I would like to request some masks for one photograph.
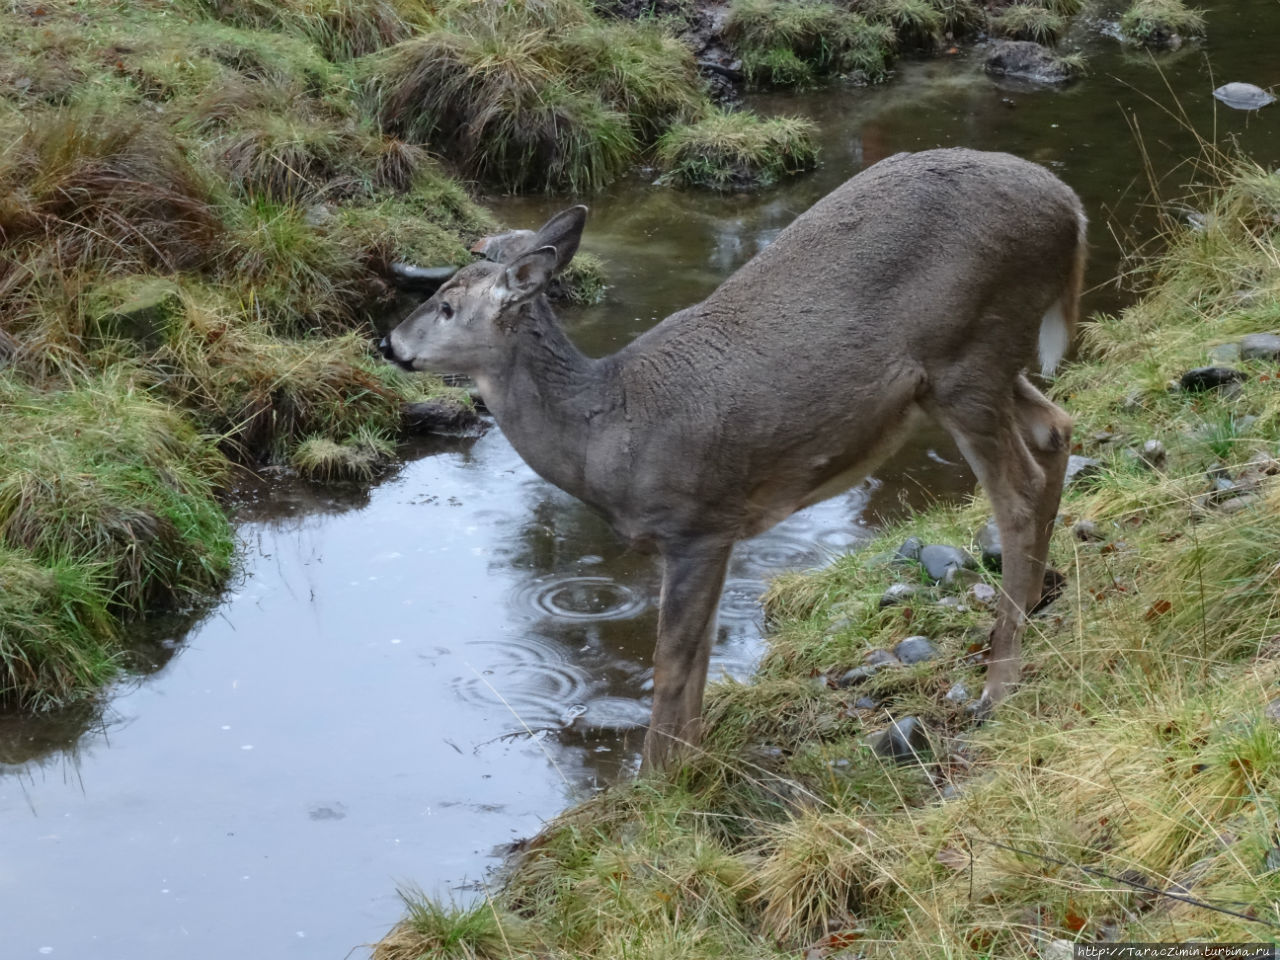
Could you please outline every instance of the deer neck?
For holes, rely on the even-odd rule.
[[[598,499],[589,491],[585,472],[592,435],[597,432],[603,419],[620,406],[616,379],[609,375],[613,365],[606,360],[589,359],[570,341],[548,306],[535,303],[524,309],[512,338],[512,348],[497,369],[475,375],[481,396],[517,452],[539,475],[590,504]]]

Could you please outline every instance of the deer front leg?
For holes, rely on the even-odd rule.
[[[654,696],[651,720],[643,748],[642,772],[664,769],[677,759],[683,747],[696,745],[701,739],[701,710],[718,607],[733,542],[701,542],[662,549],[663,569],[658,634],[654,657]]]

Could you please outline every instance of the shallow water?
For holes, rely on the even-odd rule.
[[[399,914],[394,885],[405,880],[447,897],[471,897],[504,845],[533,832],[568,802],[632,768],[646,701],[657,586],[652,560],[625,551],[596,517],[534,476],[496,430],[478,441],[439,441],[412,445],[397,473],[368,491],[324,489],[285,481],[245,490],[237,515],[244,548],[244,577],[200,622],[157,624],[137,642],[153,668],[117,690],[105,711],[27,722],[0,719],[0,959],[35,957],[224,960],[228,956],[337,957],[380,936]],[[995,85],[964,56],[904,65],[888,87],[757,98],[761,110],[805,113],[823,124],[823,167],[763,196],[716,197],[659,190],[636,178],[594,199],[584,247],[609,261],[612,286],[606,304],[565,315],[572,333],[590,353],[607,353],[676,308],[697,300],[775,236],[800,211],[862,165],[899,150],[954,144],[1013,151],[1051,165],[1082,194],[1094,220],[1092,283],[1114,275],[1119,264],[1114,236],[1147,234],[1145,175],[1131,130],[1131,112],[1160,173],[1173,168],[1195,145],[1144,93],[1168,103],[1163,81],[1144,55],[1124,53],[1085,31],[1094,75],[1064,92]],[[713,673],[747,676],[760,650],[759,593],[771,572],[817,564],[861,541],[877,517],[968,492],[972,481],[942,438],[925,436],[859,489],[802,513],[738,550],[724,596]],[[1158,61],[1189,116],[1206,132],[1214,123],[1213,87],[1232,78],[1267,86],[1280,82],[1280,62],[1272,52],[1280,8],[1273,0],[1210,6],[1212,42]],[[1218,138],[1236,134],[1261,162],[1280,161],[1280,105],[1251,116],[1217,109]],[[532,225],[564,202],[542,198],[494,201],[511,224]],[[1090,294],[1095,310],[1117,307],[1125,293],[1107,284]]]

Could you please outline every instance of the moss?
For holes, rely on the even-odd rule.
[[[739,189],[771,185],[782,177],[812,168],[816,162],[815,127],[811,122],[796,118],[762,118],[748,111],[732,112],[716,111],[698,122],[673,128],[659,141],[657,154],[664,181],[681,186],[702,186],[720,190]]]
[[[290,454],[290,463],[300,474],[314,480],[355,480],[367,482],[373,479],[390,464],[396,450],[388,434],[365,428],[338,442],[323,436],[310,437],[302,441]]]
[[[1120,18],[1120,33],[1130,42],[1145,46],[1156,47],[1168,46],[1179,42],[1183,39],[1202,35],[1205,27],[1204,16],[1197,10],[1188,6],[1179,0],[1135,0]]]
[[[824,74],[847,74],[866,83],[885,79],[895,39],[893,27],[871,22],[857,14],[825,2],[784,2],[780,0],[735,0],[725,20],[725,35],[738,47],[750,82],[784,85],[804,85]]]

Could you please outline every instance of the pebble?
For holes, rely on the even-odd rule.
[[[923,541],[917,537],[910,537],[901,544],[896,553],[896,557],[902,560],[907,560],[916,561],[920,559],[921,551],[923,547]]]
[[[868,697],[859,697],[854,704],[854,708],[862,710],[874,710],[879,706],[879,702],[872,698]]]
[[[978,604],[989,607],[995,605],[998,601],[999,594],[995,587],[987,583],[977,583],[970,587],[969,594]]]
[[[910,636],[899,643],[894,647],[894,652],[901,663],[910,665],[934,659],[937,655],[937,651],[926,636]]]
[[[1087,519],[1081,519],[1073,525],[1072,532],[1076,539],[1085,542],[1099,542],[1106,538],[1094,521]]]
[[[1097,474],[1101,467],[1100,461],[1090,458],[1074,454],[1069,456],[1064,478],[1064,484],[1068,485]]]
[[[875,675],[878,669],[876,666],[867,665],[853,668],[847,671],[838,678],[835,682],[836,688],[847,688],[862,682]]]
[[[975,565],[973,558],[965,551],[953,546],[936,544],[923,547],[920,552],[919,559],[929,577],[935,582],[942,581],[950,568],[971,567]]]
[[[878,754],[900,763],[916,761],[919,754],[929,748],[929,739],[927,731],[921,721],[912,715],[896,721],[872,739],[873,750]]]
[[[900,665],[901,661],[892,653],[887,650],[882,649],[878,649],[869,652],[865,657],[866,664],[875,667],[893,665]]]
[[[1280,725],[1280,697],[1268,703],[1264,709],[1264,717]]]
[[[1149,439],[1143,445],[1141,453],[1142,460],[1150,467],[1157,470],[1163,469],[1167,459],[1167,452],[1163,443],[1157,439]]]
[[[903,603],[920,592],[922,588],[918,585],[907,583],[895,583],[888,588],[881,597],[879,605],[882,609],[891,606]]]
[[[1280,335],[1273,333],[1249,334],[1239,341],[1239,352],[1242,359],[1248,360],[1252,359],[1271,360],[1280,359]]]
[[[952,703],[963,703],[969,699],[969,694],[966,687],[961,683],[957,682],[950,688],[944,698]]]

